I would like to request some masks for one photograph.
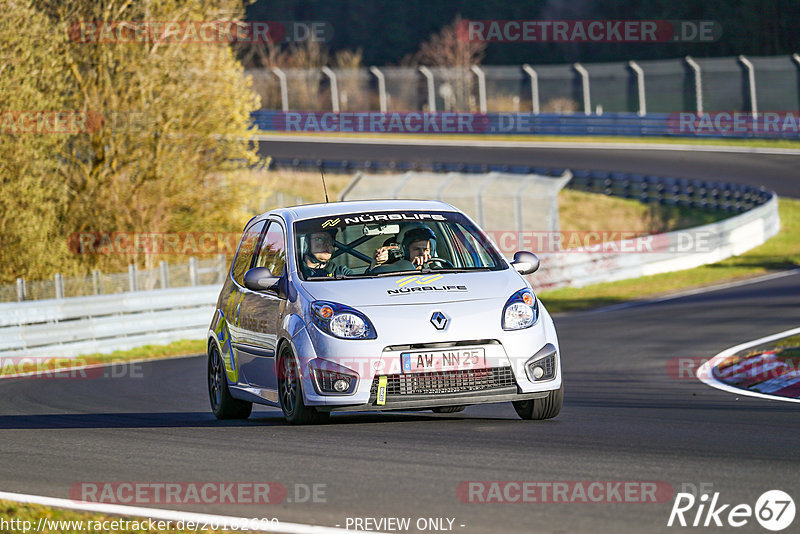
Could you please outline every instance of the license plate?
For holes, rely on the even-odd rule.
[[[486,368],[485,352],[483,348],[467,348],[462,349],[401,353],[401,362],[403,373],[415,373],[437,371],[480,369]]]

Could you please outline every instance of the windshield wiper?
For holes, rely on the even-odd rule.
[[[433,269],[425,270],[426,273],[459,273],[464,272],[485,271],[492,270],[492,267],[473,267],[455,268]]]

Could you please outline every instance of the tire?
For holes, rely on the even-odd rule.
[[[247,419],[252,412],[252,403],[233,398],[229,391],[223,360],[215,342],[211,342],[209,346],[208,359],[208,385],[209,395],[212,411],[217,419]]]
[[[539,399],[534,399],[519,401],[513,401],[512,403],[517,413],[522,419],[531,420],[541,420],[555,418],[559,413],[563,404],[564,391],[563,383],[559,390],[550,391],[547,397]]]
[[[314,407],[304,405],[301,383],[296,361],[290,348],[286,345],[281,351],[277,366],[278,374],[278,390],[281,409],[287,422],[295,425],[316,424],[328,421],[330,414],[326,412],[319,412]]]
[[[465,410],[466,406],[450,406],[438,407],[431,409],[435,413],[454,413],[461,412]]]

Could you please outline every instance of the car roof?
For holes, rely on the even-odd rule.
[[[254,219],[261,219],[272,215],[281,217],[288,223],[300,220],[322,217],[376,211],[441,211],[458,212],[459,210],[451,205],[444,202],[432,200],[407,200],[394,199],[390,200],[370,200],[340,201],[325,203],[312,204],[275,209],[265,213]]]

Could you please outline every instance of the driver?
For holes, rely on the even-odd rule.
[[[346,276],[354,273],[351,269],[343,265],[336,265],[330,262],[334,249],[336,230],[324,231],[314,232],[307,235],[307,241],[301,264],[301,269],[306,277],[334,277],[338,275],[342,275]]]
[[[412,263],[417,270],[421,269],[430,259],[435,253],[435,244],[436,240],[435,235],[431,229],[425,226],[422,226],[411,229],[405,233],[402,242],[402,247],[404,258]],[[388,261],[388,250],[393,247],[391,245],[379,248],[375,253],[375,265],[382,265]]]

